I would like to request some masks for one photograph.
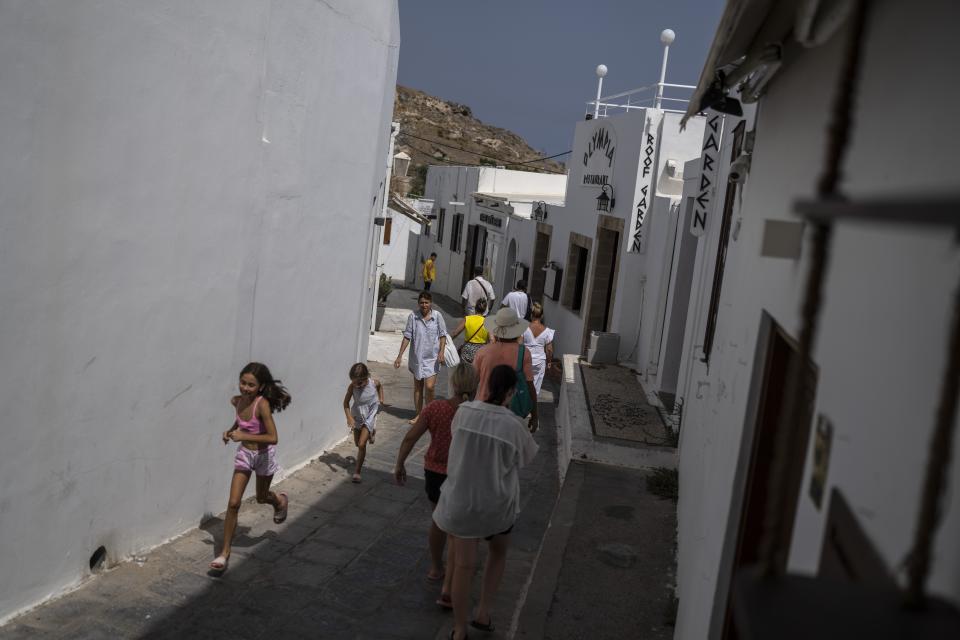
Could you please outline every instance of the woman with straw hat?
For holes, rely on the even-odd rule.
[[[515,311],[509,307],[503,307],[493,316],[488,316],[483,323],[487,331],[495,340],[478,351],[473,362],[478,374],[479,382],[476,398],[480,401],[487,401],[490,374],[497,365],[508,365],[515,369],[521,382],[525,382],[527,394],[530,400],[530,418],[528,427],[532,433],[538,429],[538,419],[537,402],[531,355],[524,347],[521,339],[530,323],[518,317]]]

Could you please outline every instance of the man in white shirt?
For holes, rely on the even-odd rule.
[[[463,290],[462,294],[464,310],[465,315],[471,315],[475,314],[476,301],[485,297],[487,301],[487,309],[483,315],[488,315],[493,306],[495,294],[492,284],[482,277],[483,269],[481,265],[474,268],[474,278],[467,282]]]
[[[506,295],[501,304],[502,307],[509,307],[515,311],[518,318],[522,318],[529,321],[530,303],[529,296],[526,291],[527,285],[526,280],[522,279],[517,282],[515,290]]]

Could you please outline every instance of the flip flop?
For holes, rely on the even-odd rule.
[[[483,624],[475,620],[470,621],[470,626],[479,630],[487,632],[491,632],[495,631],[495,627],[491,618],[491,620],[487,623]]]
[[[275,513],[273,519],[274,523],[279,524],[283,523],[286,519],[288,510],[289,502],[289,498],[285,492],[280,492],[279,495],[284,497],[284,506],[280,509],[275,510]]]
[[[358,473],[354,473],[351,480],[352,483],[360,483],[361,481],[361,475]]]
[[[220,555],[209,564],[211,570],[223,572],[227,569],[229,557]]]
[[[436,600],[436,604],[442,608],[447,609],[453,609],[452,599],[449,594],[441,594],[439,598]]]

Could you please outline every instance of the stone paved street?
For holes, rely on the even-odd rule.
[[[208,575],[207,564],[213,559],[222,531],[222,515],[149,554],[106,571],[72,593],[12,620],[0,630],[0,639],[45,637],[56,638],[440,638],[448,634],[453,616],[435,605],[440,586],[427,582],[427,532],[431,509],[423,491],[422,456],[430,438],[425,437],[407,463],[411,479],[405,488],[394,485],[391,474],[398,446],[412,413],[412,383],[407,370],[371,362],[372,374],[385,382],[387,402],[391,404],[378,425],[376,444],[370,446],[362,484],[349,483],[355,449],[345,441],[278,485],[290,498],[290,515],[283,525],[274,525],[270,507],[258,505],[248,496],[242,509],[229,570],[220,577]],[[526,585],[557,495],[556,448],[552,394],[546,394],[541,407],[542,427],[536,438],[541,448],[535,462],[522,473],[523,512],[513,533],[507,568],[494,617],[498,632],[485,637],[504,637]]]

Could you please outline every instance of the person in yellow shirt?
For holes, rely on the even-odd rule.
[[[455,338],[464,332],[465,342],[460,348],[460,356],[464,362],[472,363],[477,352],[489,342],[489,335],[484,326],[484,314],[486,310],[486,299],[481,299],[476,302],[475,313],[467,315],[457,326],[450,337]]]
[[[430,291],[432,283],[436,277],[435,261],[438,255],[435,252],[430,255],[429,259],[424,262],[422,270],[422,274],[424,282],[424,291]]]

